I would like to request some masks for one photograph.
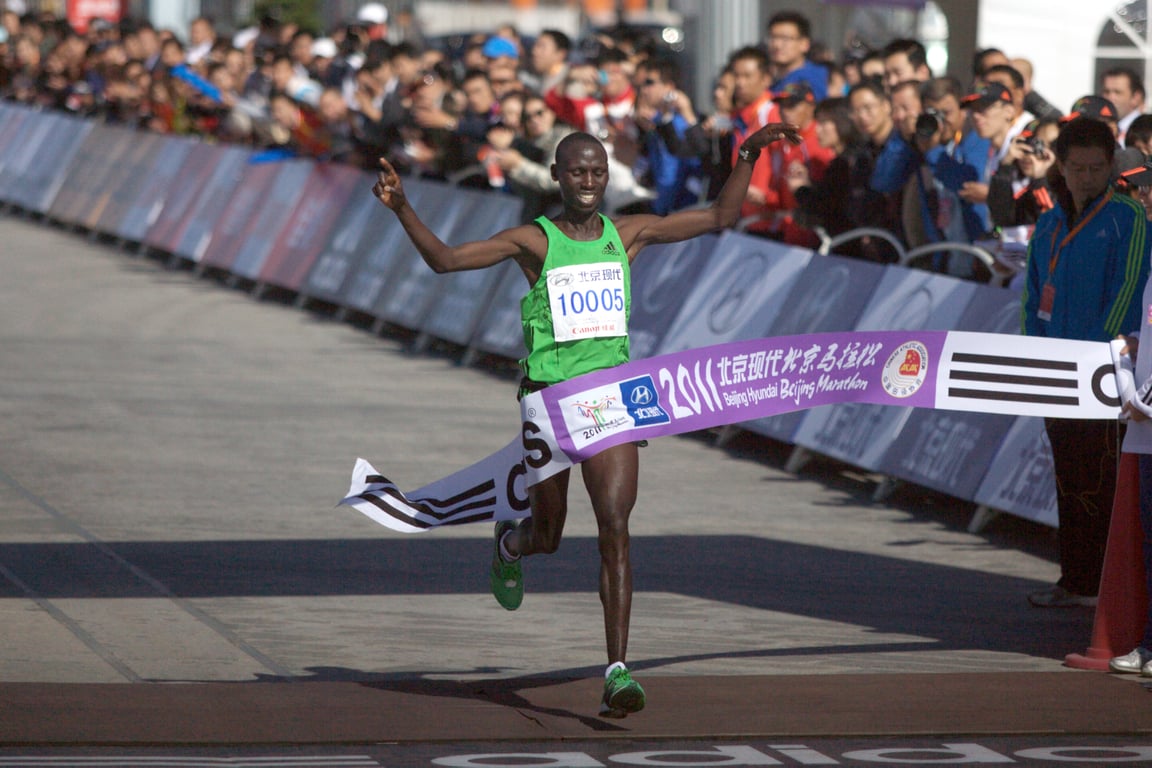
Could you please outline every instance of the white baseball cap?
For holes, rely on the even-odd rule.
[[[311,52],[314,57],[325,58],[335,58],[339,52],[335,41],[330,38],[318,38],[312,43]]]
[[[357,15],[357,19],[362,22],[377,25],[387,23],[388,17],[388,11],[386,7],[379,3],[368,3],[359,9]]]
[[[249,44],[257,39],[259,35],[259,29],[256,27],[250,27],[239,30],[233,35],[233,47],[243,50]]]

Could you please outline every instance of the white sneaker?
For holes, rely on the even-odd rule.
[[[1093,607],[1097,605],[1097,597],[1093,595],[1082,595],[1070,592],[1058,584],[1054,586],[1029,594],[1028,599],[1031,604],[1038,607],[1071,607],[1076,606]]]
[[[1114,672],[1121,673],[1142,674],[1146,676],[1152,676],[1152,652],[1142,647],[1138,647],[1125,655],[1112,658],[1109,663],[1109,669]]]

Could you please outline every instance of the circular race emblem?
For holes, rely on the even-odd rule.
[[[902,398],[910,397],[920,389],[927,377],[929,360],[926,347],[919,341],[909,341],[897,347],[887,359],[882,372],[882,386],[892,397]]]

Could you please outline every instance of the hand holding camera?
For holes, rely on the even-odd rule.
[[[1055,157],[1048,147],[1045,141],[1035,136],[1022,136],[1017,138],[1011,143],[1007,158],[1017,162],[1020,171],[1025,177],[1033,179],[1040,179],[1045,177],[1055,161]]]
[[[917,148],[923,153],[937,146],[948,144],[950,140],[948,124],[944,117],[943,113],[936,109],[928,107],[917,117],[914,129],[914,140]]]

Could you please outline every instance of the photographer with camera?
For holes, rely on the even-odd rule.
[[[661,215],[693,205],[703,199],[706,190],[699,174],[701,165],[700,157],[686,157],[676,154],[675,147],[683,142],[688,128],[697,121],[690,99],[678,87],[679,69],[675,61],[664,57],[654,57],[638,65],[639,92],[636,101],[634,120],[640,130],[642,154],[635,166],[648,186],[657,194],[647,205],[651,212]]]
[[[961,84],[953,78],[937,78],[924,83],[909,81],[896,85],[892,95],[894,113],[902,116],[902,130],[907,142],[915,151],[918,161],[910,182],[905,189],[902,213],[906,243],[911,247],[943,242],[971,242],[986,231],[985,218],[972,204],[962,199],[960,193],[966,183],[977,180],[988,151],[988,142],[963,134],[964,114],[960,106]],[[933,266],[938,271],[962,277],[972,277],[972,259],[967,254],[942,252],[935,257]],[[969,157],[979,158],[978,162],[967,161]]]
[[[1050,148],[1059,133],[1059,122],[1050,120],[1033,120],[1012,142],[997,171],[989,183],[988,204],[993,224],[1000,229],[1002,241],[1026,243],[1039,216],[1053,207],[1054,203],[1046,178],[1056,159]]]
[[[923,107],[920,90],[921,82],[914,80],[906,80],[892,86],[889,95],[892,106],[892,118],[896,129],[904,140],[911,145],[915,143],[917,121],[923,113]]]
[[[969,242],[984,231],[983,221],[977,216],[971,233],[966,225],[965,204],[960,195],[964,184],[979,179],[979,169],[956,161],[945,148],[957,143],[957,129],[937,107],[926,107],[924,101],[925,84],[917,80],[907,80],[894,85],[890,95],[893,121],[902,143],[907,149],[909,157],[901,162],[880,159],[872,178],[872,187],[881,191],[899,193],[901,231],[909,248],[942,241]],[[954,261],[947,253],[936,258],[935,269],[964,277],[971,276],[970,256],[958,255]],[[958,100],[954,100],[954,111],[963,119]]]
[[[986,203],[988,195],[988,184],[1011,147],[1010,136],[1017,112],[1011,92],[1003,84],[987,81],[983,86],[963,99],[962,106],[969,111],[976,132],[991,143],[986,162],[977,180],[965,183],[960,192],[961,198],[971,203]]]

